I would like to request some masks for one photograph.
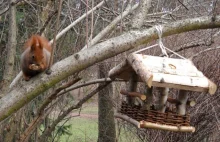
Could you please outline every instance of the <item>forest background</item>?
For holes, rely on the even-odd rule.
[[[220,141],[220,107],[219,103],[220,99],[219,91],[220,81],[220,42],[219,38],[220,16],[220,2],[214,0],[103,0],[0,0],[0,89],[0,119],[1,123],[0,141],[4,142],[19,141],[101,141],[164,141],[215,142]],[[188,59],[192,60],[196,67],[219,86],[214,96],[204,92],[188,92],[189,98],[196,101],[196,106],[187,109],[191,117],[191,125],[196,127],[196,133],[181,133],[144,129],[137,129],[130,124],[114,118],[114,111],[118,109],[123,98],[119,93],[121,89],[126,89],[129,83],[121,81],[113,81],[108,78],[108,71],[124,60],[133,52],[157,44],[159,40],[165,47]],[[19,76],[20,68],[20,57],[24,43],[32,34],[40,34],[52,41],[56,34],[56,45],[51,76],[43,73],[27,82],[20,80],[10,83]],[[71,139],[71,135],[77,133],[81,129],[72,129],[79,123],[86,123],[86,129],[94,130],[90,124],[83,121],[82,113],[89,113],[94,110],[97,117],[89,117],[86,121],[94,120],[97,124],[95,138],[91,139],[86,132],[76,140],[76,137]],[[156,56],[164,56],[159,44],[153,48],[146,50],[140,53]],[[166,50],[170,58],[181,58],[172,52]],[[138,87],[138,92],[143,92],[145,86],[141,83]],[[176,90],[170,89],[170,95],[176,98]],[[157,28],[161,24],[162,32],[161,38]],[[159,95],[156,88],[153,95]],[[58,9],[61,3],[60,15]]]

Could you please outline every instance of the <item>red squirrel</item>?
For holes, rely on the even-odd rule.
[[[31,78],[42,72],[46,70],[49,64],[49,62],[51,54],[51,46],[48,40],[45,38],[38,35],[32,35],[30,39],[28,39],[24,46],[24,51],[21,56],[21,71],[22,69],[24,79],[27,81]]]

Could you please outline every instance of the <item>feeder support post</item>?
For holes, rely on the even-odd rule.
[[[179,104],[177,106],[177,113],[180,115],[185,115],[186,113],[186,106],[188,98],[187,92],[184,90],[179,90],[178,99],[179,100]]]

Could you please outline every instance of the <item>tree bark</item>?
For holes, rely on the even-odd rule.
[[[112,38],[101,43],[95,45],[90,48],[86,49],[64,59],[56,63],[52,67],[52,74],[49,76],[45,74],[41,74],[27,82],[21,82],[18,86],[14,87],[11,91],[0,100],[0,121],[3,120],[40,94],[53,86],[60,81],[75,73],[80,71],[94,64],[103,60],[114,56],[138,46],[149,42],[154,40],[158,38],[157,29],[154,27],[146,30],[138,31],[131,31],[117,37]],[[212,22],[211,17],[204,16],[204,17],[182,20],[167,24],[162,25],[163,31],[163,37],[174,34],[200,29],[215,28],[219,28],[220,24],[220,16],[216,16],[216,20]]]
[[[150,9],[151,5],[151,0],[140,0],[139,3],[140,3],[138,7],[138,8],[133,15],[132,22],[132,28],[135,29],[140,29],[142,27],[147,14],[148,14],[148,10]]]
[[[10,4],[15,2],[15,0],[10,0],[9,3],[9,24],[8,37],[7,49],[7,53],[6,57],[7,57],[5,64],[5,68],[3,76],[3,79],[0,86],[1,90],[0,94],[0,98],[3,97],[8,90],[9,87],[8,87],[10,83],[13,78],[14,74],[14,68],[16,49],[17,39],[16,41],[17,36],[17,32],[16,17],[16,5],[12,5]],[[6,131],[4,136],[3,137],[4,140],[3,141],[11,142],[15,139],[15,135],[17,130],[18,123],[17,118],[14,114],[9,120],[7,120],[5,124],[2,124],[3,126],[8,125],[9,129],[9,131]],[[19,114],[20,112],[16,115],[19,117],[20,116]],[[0,135],[3,135],[2,132],[1,133]],[[5,130],[0,130],[3,131]]]
[[[98,136],[98,142],[115,142],[116,140],[116,131],[114,117],[113,97],[113,89],[112,84],[109,84],[106,88],[100,91],[98,95],[98,131],[99,129]],[[103,78],[107,76],[109,69],[110,71],[110,65],[106,65],[106,63],[101,63],[100,62],[98,74],[99,72],[99,78]]]
[[[10,83],[13,78],[14,74],[14,66],[16,50],[16,46],[17,42],[16,38],[17,34],[16,15],[16,5],[11,5],[10,4],[15,2],[15,0],[10,0],[9,5],[10,5],[9,9],[9,29],[10,29],[8,33],[7,53],[6,57],[7,57],[5,64],[5,68],[3,76],[3,79],[0,86],[1,90],[0,94],[0,98],[4,96],[6,91],[7,91],[9,87],[8,87]]]

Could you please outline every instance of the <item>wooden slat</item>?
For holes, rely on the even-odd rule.
[[[193,64],[190,60],[176,59],[164,57],[158,57],[147,55],[136,54],[143,62],[145,67],[148,67],[151,72],[156,73],[160,73],[177,75],[184,76],[188,76],[203,77],[203,75]]]
[[[123,62],[111,70],[109,74],[111,77],[125,79],[123,80],[128,80],[131,78],[132,72],[134,72],[135,71],[138,76],[137,81],[142,81],[146,83],[149,87],[152,85],[154,86],[161,87],[175,88],[183,90],[187,90],[203,92],[210,92],[208,93],[213,94],[215,93],[217,89],[217,85],[204,76],[202,72],[197,69],[190,60],[178,59],[169,58],[163,57],[158,57],[146,55],[138,54],[131,54],[126,61]]]
[[[148,122],[142,121],[140,123],[140,128],[149,128],[163,130],[171,131],[180,132],[195,132],[195,127],[189,126],[179,126],[179,127],[177,126],[165,125]]]
[[[215,84],[205,77],[198,77],[182,76],[166,74],[158,73],[153,73],[154,78],[153,79],[153,86],[162,87],[176,88],[179,89],[195,91],[204,92],[208,91],[210,94],[214,94],[216,92],[217,88],[217,87]]]

